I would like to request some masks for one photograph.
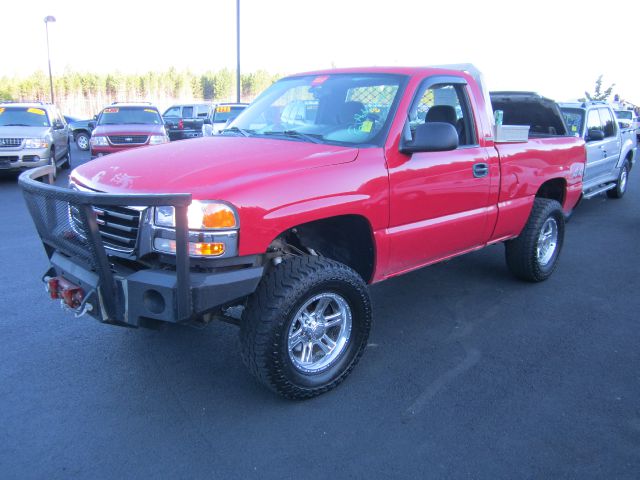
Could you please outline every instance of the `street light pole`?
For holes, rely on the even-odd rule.
[[[240,0],[236,0],[236,8],[237,14],[236,18],[237,42],[237,66],[236,73],[237,99],[237,103],[240,103],[241,99],[241,86],[240,63]]]
[[[50,90],[51,104],[55,103],[54,96],[54,92],[52,78],[52,74],[50,56],[49,40],[48,29],[48,23],[52,22],[56,22],[55,17],[51,16],[46,16],[44,19],[46,31],[47,47],[48,65],[50,85]]]

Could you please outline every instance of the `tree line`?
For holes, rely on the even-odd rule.
[[[149,101],[162,107],[178,102],[201,101],[234,101],[236,94],[236,78],[234,70],[225,69],[197,74],[188,71],[177,71],[174,67],[164,71],[152,71],[141,74],[110,73],[106,74],[84,73],[68,71],[53,78],[55,102],[64,113],[88,116],[95,114],[106,105],[115,101]],[[39,101],[48,102],[50,98],[49,77],[42,71],[38,71],[26,77],[0,77],[0,101]],[[241,75],[241,97],[243,101],[250,101],[281,76],[262,70]]]

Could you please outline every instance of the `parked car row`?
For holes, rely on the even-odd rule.
[[[219,134],[222,129],[246,108],[248,104],[242,103],[223,103],[217,104],[197,103],[195,104],[188,104],[174,105],[165,111],[163,116],[169,137],[171,141],[214,135]]]

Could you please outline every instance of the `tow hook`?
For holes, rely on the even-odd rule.
[[[45,277],[44,280],[47,292],[49,293],[51,299],[59,299],[62,307],[70,310],[75,313],[76,317],[80,317],[88,312],[92,311],[93,307],[87,300],[91,295],[85,295],[84,289],[68,281],[62,277]]]

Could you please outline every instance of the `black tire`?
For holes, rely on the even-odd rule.
[[[546,281],[556,269],[560,252],[563,244],[565,227],[565,219],[560,203],[554,200],[540,198],[536,198],[527,223],[520,235],[515,239],[505,242],[507,265],[513,274],[520,279],[532,282]],[[544,257],[540,258],[538,250],[539,243],[542,239],[542,230],[555,227],[557,233],[555,245],[548,259]]]
[[[71,161],[70,144],[68,141],[67,147],[67,151],[63,162],[60,166],[61,169],[69,169],[71,166]]]
[[[348,266],[326,258],[313,256],[289,258],[271,269],[262,280],[256,291],[249,299],[241,319],[240,330],[241,349],[243,361],[250,371],[261,383],[282,396],[292,399],[306,399],[322,394],[334,388],[346,378],[359,360],[366,346],[371,324],[371,307],[367,286],[361,277]],[[337,355],[323,370],[311,373],[302,371],[295,365],[288,348],[290,330],[303,306],[312,299],[325,294],[336,295],[345,300],[350,310],[351,329],[349,338]]]
[[[80,132],[82,133],[78,133],[75,137],[75,142],[78,148],[83,151],[87,151],[90,147],[89,142],[89,138],[90,140],[89,134],[84,132]]]
[[[615,199],[619,199],[623,197],[627,189],[628,181],[629,167],[629,163],[626,159],[620,171],[619,177],[616,182],[616,188],[607,191],[607,197]]]
[[[52,148],[50,152],[50,164],[53,168],[53,175],[52,175],[54,182],[56,179],[58,170],[56,158],[55,149]]]

